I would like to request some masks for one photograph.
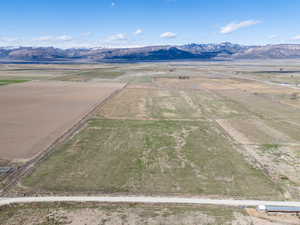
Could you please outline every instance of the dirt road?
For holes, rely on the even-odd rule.
[[[48,197],[31,197],[9,198],[0,198],[0,206],[16,203],[20,203],[51,202],[86,202],[125,203],[149,203],[153,204],[157,203],[159,204],[163,203],[168,204],[191,204],[216,205],[239,206],[255,206],[262,205],[285,206],[289,206],[300,207],[300,202],[274,201],[247,200],[220,199],[191,198],[175,197],[158,197],[136,196],[59,196],[50,196]]]

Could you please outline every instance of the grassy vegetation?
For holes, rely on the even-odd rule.
[[[54,77],[65,76],[79,71],[77,70],[51,70],[51,66],[49,66],[49,70],[45,70],[37,67],[36,69],[32,70],[11,70],[3,71],[5,70],[0,70],[0,80],[26,80],[46,80],[56,78]]]
[[[122,75],[124,73],[121,71],[115,70],[115,68],[110,69],[108,68],[99,68],[97,69],[83,70],[79,72],[73,73],[75,74],[70,74],[65,76],[61,76],[53,79],[56,79],[54,80],[69,81],[86,81],[94,79],[113,79],[118,77]]]
[[[35,204],[17,205],[13,205],[0,208],[0,225],[25,224],[48,225],[64,225],[72,223],[77,224],[83,224],[96,225],[100,224],[117,225],[126,224],[131,225],[135,224],[148,225],[160,224],[171,225],[194,224],[201,224],[205,225],[212,224],[216,225],[229,224],[235,220],[235,215],[243,215],[246,213],[241,209],[230,207],[177,205],[155,205],[133,204],[121,204],[71,203],[33,203]]]
[[[153,78],[152,77],[151,75],[147,76],[137,76],[131,75],[133,76],[127,76],[120,78],[121,81],[130,83],[131,84],[138,84],[151,83]]]
[[[243,110],[239,105],[235,103],[203,91],[179,90],[139,89],[126,89],[101,108],[99,115],[107,117],[119,117],[137,119],[142,117],[146,118],[163,119],[195,119],[218,118],[222,118],[239,117],[247,115],[247,111]]]
[[[262,146],[264,150],[275,150],[279,148],[281,146],[278,144],[263,144]]]
[[[116,192],[166,194],[178,193],[185,194],[212,195],[257,198],[280,198],[280,191],[262,172],[250,166],[229,141],[213,122],[188,122],[164,121],[107,120],[94,119],[89,121],[88,126],[64,145],[58,148],[52,156],[40,165],[32,175],[24,179],[23,185],[35,190],[59,192],[80,192],[93,191],[109,193]]]
[[[289,69],[281,71],[279,69],[281,68],[278,68],[278,71],[271,71],[273,70],[267,71],[250,71],[244,72],[245,75],[249,75],[250,77],[254,77],[257,79],[261,80],[268,81],[279,84],[288,84],[294,86],[299,86],[300,82],[300,72],[298,67],[297,70],[293,70]]]
[[[275,162],[273,163],[278,163],[280,162],[280,158],[284,155],[289,155],[285,152],[283,151],[280,151],[280,145],[278,144],[264,144],[262,145],[261,146],[262,154],[271,154],[270,156],[274,157],[273,161]]]
[[[21,83],[29,81],[30,80],[20,80],[22,79],[16,80],[12,80],[6,79],[8,80],[1,80],[0,78],[0,86],[3,85],[13,84],[17,83]]]
[[[99,79],[114,79],[135,84],[121,92],[103,106],[98,114],[98,119],[90,121],[87,128],[63,145],[43,164],[36,171],[32,176],[25,179],[25,184],[34,190],[61,192],[68,191],[82,192],[86,191],[171,194],[189,194],[235,196],[254,198],[281,198],[278,188],[263,175],[261,171],[252,168],[235,149],[243,147],[233,145],[226,134],[219,130],[213,121],[218,118],[238,121],[229,125],[239,133],[232,133],[232,138],[238,141],[244,136],[251,143],[255,144],[262,154],[276,155],[283,154],[289,143],[299,144],[299,128],[300,120],[298,95],[296,90],[290,91],[262,83],[248,80],[246,78],[283,83],[293,83],[299,80],[299,66],[254,63],[224,63],[186,62],[176,64],[168,63],[76,65],[46,65],[14,66],[8,69],[3,64],[2,79],[22,80],[29,79],[29,75],[36,79],[51,79],[69,81],[95,81]],[[131,119],[135,120],[142,119],[167,120],[165,121],[129,121],[107,120],[99,118]],[[179,75],[190,76],[189,80],[178,80]],[[257,159],[262,165],[267,164],[262,157]],[[289,164],[297,166],[296,161],[290,161]],[[190,120],[191,122],[178,122],[181,120]],[[293,157],[285,157],[284,160],[289,160]],[[232,77],[240,74],[240,78]],[[279,70],[284,67],[284,73]],[[293,152],[299,156],[298,151]]]

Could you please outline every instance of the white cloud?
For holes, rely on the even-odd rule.
[[[16,42],[20,40],[19,38],[9,37],[0,37],[0,41],[3,42]]]
[[[293,40],[300,40],[300,35],[298,35],[291,38]]]
[[[141,29],[137,29],[134,33],[135,35],[139,35],[143,33],[144,31]]]
[[[71,41],[73,38],[71,36],[65,35],[60,36],[56,37],[56,40],[61,41]]]
[[[230,23],[225,26],[221,28],[220,33],[225,34],[230,33],[237,30],[241,28],[247,27],[261,23],[260,21],[256,20],[245,20],[247,21],[243,21],[238,23]]]
[[[278,37],[278,35],[269,35],[268,38],[270,39],[274,39]]]
[[[36,38],[33,40],[38,41],[44,42],[47,41],[53,41],[55,38],[51,36],[42,36],[37,38]]]
[[[109,41],[123,41],[128,39],[126,34],[122,33],[117,34],[113,35],[108,38]]]
[[[3,46],[7,46],[14,47],[19,46],[23,43],[23,39],[16,37],[8,37],[0,36],[0,45]]]
[[[81,36],[87,37],[92,35],[92,32],[85,32],[81,33]]]
[[[66,35],[62,35],[60,36],[43,36],[36,38],[33,39],[34,41],[45,42],[63,41],[71,41],[74,39],[70,36]]]
[[[178,36],[174,33],[170,32],[167,32],[163,33],[159,36],[162,38],[171,39],[171,38],[175,38]]]

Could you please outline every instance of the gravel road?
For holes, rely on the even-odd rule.
[[[30,197],[8,198],[0,198],[0,206],[6,205],[14,203],[23,203],[46,202],[82,202],[123,203],[156,203],[191,204],[207,204],[216,205],[239,206],[253,206],[264,205],[285,206],[289,206],[300,207],[300,202],[276,201],[245,200],[219,199],[192,198],[176,197],[158,197],[136,196],[72,196],[51,196],[47,197]]]

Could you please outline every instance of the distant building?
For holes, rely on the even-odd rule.
[[[283,206],[279,206],[265,205],[259,205],[257,208],[258,211],[272,212],[287,213],[300,213],[300,207]]]

